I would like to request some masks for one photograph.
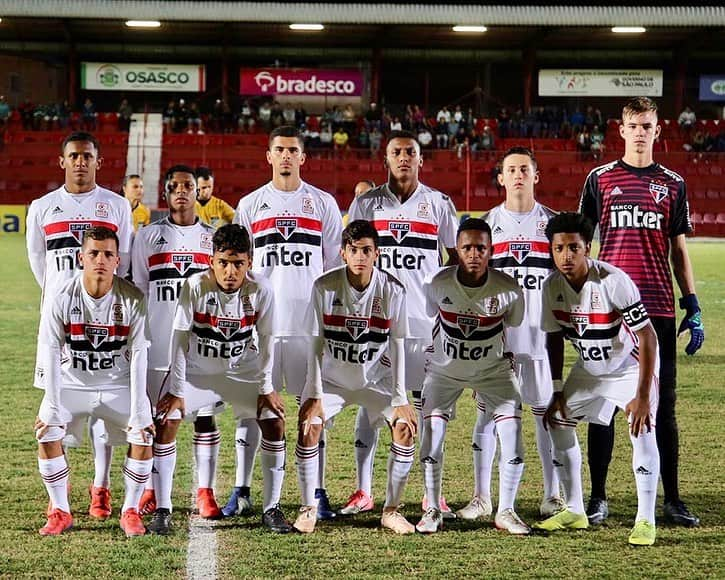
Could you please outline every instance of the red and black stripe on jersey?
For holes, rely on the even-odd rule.
[[[194,323],[191,331],[200,338],[216,341],[222,343],[242,342],[250,338],[256,321],[256,314],[252,315],[246,315],[241,318],[215,316],[207,313],[194,312]]]
[[[205,253],[179,251],[177,252],[166,252],[154,254],[148,257],[149,275],[149,281],[154,281],[187,278],[194,274],[205,270],[209,267],[210,261],[210,256]]]
[[[433,340],[437,337],[438,333],[441,329],[450,337],[458,340],[469,341],[486,341],[490,340],[503,332],[503,316],[485,317],[467,313],[450,312],[439,308],[439,313],[437,316],[433,331]]]
[[[289,216],[275,216],[277,217],[266,218],[252,223],[252,232],[254,248],[258,249],[275,244],[296,244],[322,247],[322,224],[320,220],[305,217]]]
[[[80,248],[82,244],[84,232],[92,227],[105,227],[115,232],[118,232],[118,227],[115,223],[98,220],[90,220],[78,219],[48,223],[43,228],[46,240],[46,247],[48,251],[69,248]]]
[[[649,318],[641,302],[629,306],[621,312],[614,310],[607,313],[568,312],[554,309],[553,314],[562,327],[564,333],[567,338],[580,341],[585,340],[612,340],[619,335],[623,319],[628,326],[638,326]],[[636,344],[636,336],[634,339]]]
[[[388,341],[391,324],[391,320],[377,317],[365,317],[324,314],[323,319],[323,335],[325,339],[354,344],[375,343],[381,344]]]
[[[619,160],[592,170],[586,181],[580,204],[580,211],[599,225],[601,242],[598,258],[622,269],[632,278],[650,315],[674,317],[674,298],[669,261],[670,239],[692,231],[684,179],[657,163],[643,169],[632,167]]]
[[[66,337],[66,342],[71,350],[77,352],[110,352],[119,351],[124,348],[127,344],[130,327],[126,325],[106,325],[91,323],[72,323],[64,325],[64,330]]]
[[[523,267],[528,268],[540,268],[548,270],[553,269],[553,263],[550,254],[550,247],[548,242],[528,240],[511,240],[493,244],[493,249],[490,261],[489,266],[496,269],[513,268]]]
[[[403,247],[437,251],[439,247],[438,240],[438,225],[427,222],[403,219],[380,219],[372,221],[373,225],[379,233],[379,247]]]

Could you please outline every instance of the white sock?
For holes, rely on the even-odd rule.
[[[263,474],[263,483],[264,487],[263,500],[263,511],[266,511],[280,502],[281,493],[284,480],[286,457],[286,440],[272,441],[267,440],[263,437],[261,443],[261,463]]]
[[[532,411],[535,420],[536,440],[538,453],[541,461],[543,478],[544,492],[544,498],[560,496],[559,481],[558,475],[554,467],[552,443],[549,431],[544,428],[543,417],[546,407],[532,407]]]
[[[60,455],[59,457],[48,459],[44,459],[38,458],[38,466],[40,474],[50,499],[53,508],[59,509],[70,514],[68,495],[69,469],[65,455]]]
[[[107,444],[108,439],[105,424],[102,419],[91,418],[89,424],[89,435],[93,452],[94,462],[94,477],[93,486],[98,487],[110,488],[110,475],[113,451],[113,447]]]
[[[375,456],[380,432],[379,428],[373,428],[370,424],[369,417],[367,411],[364,407],[359,407],[356,418],[355,431],[355,452],[356,468],[358,488],[362,490],[372,497],[372,482]]]
[[[515,500],[524,469],[524,455],[521,424],[521,418],[496,416],[495,421],[501,450],[499,460],[499,491],[498,514],[508,509],[514,509]]]
[[[319,450],[318,457],[318,477],[317,488],[321,489],[325,489],[326,463],[327,453],[326,449],[327,441],[326,430],[323,425],[318,445]]]
[[[573,512],[579,514],[585,513],[581,478],[582,456],[575,429],[575,423],[564,425],[555,421],[555,426],[550,427],[550,432],[554,448],[554,457],[558,464],[556,467],[568,507]]]
[[[421,446],[421,460],[427,501],[429,506],[440,506],[443,468],[443,450],[448,420],[440,415],[426,417],[424,425],[425,433],[425,446]]]
[[[636,437],[630,436],[633,447],[633,459],[632,463],[637,491],[638,505],[636,520],[645,519],[655,525],[655,513],[658,483],[660,471],[660,461],[654,428],[649,432],[645,432]]]
[[[253,418],[249,419],[240,419],[237,424],[235,435],[236,467],[235,487],[251,487],[251,483],[253,472],[255,458],[260,446],[261,434],[261,430],[256,419]]]
[[[212,432],[204,433],[193,432],[193,449],[198,475],[198,488],[213,488],[221,438],[220,432],[216,430]]]
[[[492,468],[496,450],[496,434],[495,423],[491,415],[486,413],[479,408],[477,415],[477,420],[473,430],[472,439],[473,469],[474,467],[474,496],[485,497],[491,498],[491,480]]]
[[[176,441],[169,443],[153,443],[153,466],[154,468],[152,476],[148,479],[153,481],[153,487],[155,491],[156,502],[157,508],[163,508],[172,510],[172,498],[173,480],[177,458]]]
[[[318,473],[319,465],[318,453],[319,455],[319,446],[309,447],[303,447],[298,443],[295,450],[295,454],[297,466],[298,482],[301,493],[301,501],[303,506],[313,506],[318,504],[318,500],[315,497],[315,488],[319,477]]]
[[[124,503],[121,512],[122,514],[129,509],[137,509],[146,481],[150,476],[153,464],[153,459],[139,460],[126,457],[123,468],[125,491]]]
[[[392,507],[396,508],[400,505],[401,499],[415,456],[415,446],[406,446],[392,442],[391,444],[387,467],[387,491],[386,495],[385,508]]]

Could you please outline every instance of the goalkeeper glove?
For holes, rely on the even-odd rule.
[[[688,329],[690,332],[690,340],[684,351],[689,355],[694,355],[701,347],[705,339],[704,327],[701,318],[701,310],[697,298],[695,294],[690,294],[679,299],[679,303],[680,309],[686,310],[686,314],[679,327],[678,332],[678,337]]]

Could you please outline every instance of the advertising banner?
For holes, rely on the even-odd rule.
[[[0,237],[7,234],[24,234],[26,230],[25,231],[27,208],[25,205],[0,205]]]
[[[132,64],[84,62],[81,65],[81,88],[89,90],[142,91],[204,92],[206,83],[205,65]]]
[[[345,69],[289,69],[273,68],[261,69],[240,69],[240,94],[252,96],[268,95],[285,96],[313,96],[354,97],[362,95],[364,84],[363,73],[357,70]]]
[[[539,69],[538,96],[599,96],[610,97],[643,96],[657,97],[662,96],[663,84],[663,70],[612,70],[584,69],[569,70],[547,69]]]
[[[725,74],[721,75],[706,75],[700,76],[699,91],[699,101],[725,101]]]

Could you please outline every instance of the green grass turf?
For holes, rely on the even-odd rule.
[[[310,577],[435,576],[640,577],[722,577],[725,566],[725,484],[723,480],[723,375],[725,371],[725,294],[722,289],[725,243],[690,244],[707,334],[704,348],[694,358],[682,356],[679,361],[678,412],[681,435],[681,486],[683,496],[704,521],[699,530],[659,526],[656,546],[644,549],[629,548],[626,541],[636,509],[630,450],[624,421],[620,416],[609,484],[611,517],[601,529],[543,537],[516,538],[494,530],[489,522],[453,523],[435,536],[395,537],[379,529],[379,510],[384,497],[385,465],[390,435],[383,433],[376,458],[375,480],[376,514],[320,524],[315,535],[272,536],[260,527],[258,510],[254,516],[223,521],[217,526],[219,577]],[[32,426],[42,394],[31,386],[40,295],[28,267],[22,238],[3,237],[0,243],[6,260],[0,262],[0,340],[2,351],[0,393],[2,453],[0,464],[0,577],[162,577],[185,576],[189,490],[191,486],[190,427],[181,428],[175,498],[176,533],[169,538],[147,537],[127,540],[119,529],[117,510],[122,502],[121,448],[115,454],[112,487],[115,516],[101,524],[84,515],[87,505],[87,487],[93,472],[88,446],[69,452],[75,529],[59,538],[41,538],[36,531],[43,523],[47,498],[38,473]],[[449,425],[443,493],[455,509],[470,500],[472,485],[470,431],[475,416],[472,401],[466,394],[459,403],[458,418]],[[355,488],[352,434],[355,410],[349,409],[337,417],[329,438],[327,485],[333,504],[340,505]],[[527,411],[524,423],[527,465],[518,500],[518,512],[527,522],[535,521],[541,493],[541,476],[533,436],[533,421]],[[221,416],[223,440],[217,489],[221,503],[233,484],[233,421],[228,411]],[[288,399],[288,467],[282,507],[292,519],[299,502],[294,465],[294,403]],[[402,509],[413,523],[419,517],[422,492],[420,467],[414,466]],[[259,508],[262,480],[257,466],[253,494]],[[586,428],[578,429],[581,439],[586,438]],[[684,338],[677,348],[683,352]]]

